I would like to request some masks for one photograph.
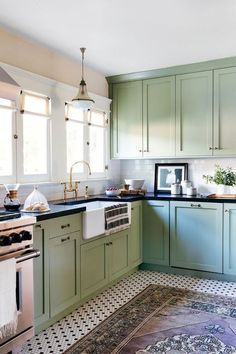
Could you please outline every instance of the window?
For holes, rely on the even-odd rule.
[[[105,113],[103,112],[92,110],[86,112],[74,107],[70,103],[66,103],[66,123],[67,145],[67,172],[69,172],[71,165],[77,161],[84,160],[90,164],[92,174],[92,178],[101,178],[106,176],[106,161],[107,139],[107,121]],[[80,175],[80,178],[89,178],[88,170],[85,164],[79,164],[74,166],[74,172]]]
[[[15,130],[15,114],[16,116],[15,102],[5,99],[0,99],[0,124],[2,128],[0,130],[0,178],[1,182],[13,181],[13,176],[15,173],[15,142],[13,137]]]
[[[50,104],[50,98],[43,96],[23,91],[21,99],[21,110],[20,110],[22,117],[20,124],[21,124],[22,136],[20,137],[19,144],[21,146],[20,151],[18,171],[20,180],[27,181],[46,181],[50,179]]]

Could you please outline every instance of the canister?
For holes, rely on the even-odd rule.
[[[181,194],[182,187],[181,186],[179,183],[175,183],[171,185],[171,194],[177,195]]]

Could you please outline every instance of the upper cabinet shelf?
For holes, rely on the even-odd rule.
[[[164,158],[224,156],[236,156],[236,126],[235,122],[236,116],[236,66],[222,69],[201,71],[192,73],[119,83],[110,84],[112,100],[112,123],[111,127],[112,158]]]

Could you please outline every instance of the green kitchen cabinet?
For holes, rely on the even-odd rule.
[[[81,298],[85,297],[105,286],[108,282],[108,242],[107,237],[101,237],[103,238],[96,239],[81,245]]]
[[[222,273],[223,234],[223,225],[222,221],[223,217],[223,205],[219,203],[191,202],[184,202],[170,202],[170,265],[176,267],[213,272]]]
[[[128,252],[129,250],[129,265],[130,269],[131,269],[137,266],[142,263],[142,202],[138,201],[139,202],[132,202],[131,209],[131,223],[129,237]]]
[[[176,157],[187,156],[211,156],[213,147],[212,142],[212,111],[213,99],[212,76],[212,71],[206,71],[189,74],[179,75],[176,76]]]
[[[113,85],[112,119],[112,137],[113,157],[118,158],[142,157],[142,81],[134,81],[132,82],[122,83]]]
[[[143,157],[166,157],[175,155],[175,76],[169,76],[167,77],[157,78],[143,81]]]
[[[50,292],[50,312],[51,318],[80,300],[80,278],[79,274],[80,270],[79,248],[80,244],[79,236],[80,237],[79,231],[68,234],[52,238],[49,242],[49,268],[50,280],[49,284]]]
[[[156,201],[148,200],[143,202],[144,203],[143,214],[143,262],[148,263],[161,265],[168,266],[169,264],[169,201]]]
[[[129,229],[125,229],[109,236],[105,236],[92,240],[81,245],[81,294],[82,298],[90,295],[105,286],[110,282],[118,278],[129,271],[128,253],[128,249]]]
[[[235,122],[236,112],[236,67],[232,67],[230,68],[222,69],[214,71],[214,135],[213,154],[216,156],[231,156],[236,155],[236,126]]]
[[[224,207],[224,272],[225,274],[236,275],[236,259],[235,255],[236,245],[236,204],[232,203],[226,204],[225,202]]]
[[[38,222],[34,226],[34,247],[40,250],[40,257],[34,259],[34,292],[35,322],[36,334],[40,331],[56,321],[61,316],[73,305],[79,301],[80,297],[80,251],[81,213],[54,218]]]
[[[109,280],[112,281],[118,278],[126,273],[129,269],[128,245],[129,239],[129,229],[125,229],[125,230],[120,231],[109,236],[110,241],[108,242],[110,243],[109,248]]]
[[[35,258],[33,262],[34,280],[34,318],[36,327],[40,325],[49,319],[49,274],[48,272],[49,268],[48,245],[48,236],[49,230],[47,220],[42,222],[38,222],[34,225],[33,234],[34,235],[33,244],[34,248],[40,250],[40,257]]]

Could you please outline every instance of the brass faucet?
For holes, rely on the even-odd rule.
[[[77,161],[71,165],[70,170],[69,182],[69,186],[67,188],[67,182],[61,182],[62,185],[64,185],[64,200],[66,200],[67,194],[67,192],[74,192],[75,196],[76,200],[78,196],[78,186],[80,182],[79,181],[75,181],[74,183],[74,187],[73,184],[72,178],[73,168],[74,166],[79,163],[83,163],[88,167],[89,175],[91,175],[91,169],[89,163],[84,160],[81,160]]]

